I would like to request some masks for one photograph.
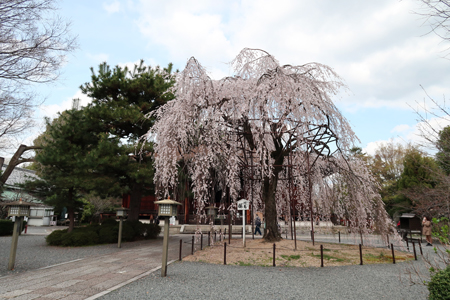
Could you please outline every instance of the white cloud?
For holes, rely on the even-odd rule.
[[[427,152],[431,155],[437,152],[432,142],[434,142],[438,137],[438,132],[447,126],[450,126],[450,117],[435,117],[429,119],[426,121],[419,122],[413,126],[402,124],[395,127],[390,131],[398,133],[397,137],[386,140],[380,140],[368,143],[363,149],[367,154],[374,155],[376,149],[381,145],[390,142],[399,143],[405,145],[410,144],[420,147],[423,151]]]
[[[109,4],[108,4],[104,2],[102,6],[108,13],[109,14],[115,13],[120,11],[120,2],[116,0]]]
[[[58,113],[68,109],[71,109],[73,104],[73,99],[80,99],[79,103],[80,107],[85,106],[92,100],[82,93],[81,90],[78,90],[73,97],[68,98],[61,103],[60,104],[42,105],[38,108],[40,109],[35,112],[34,118],[37,126],[32,127],[27,133],[26,137],[19,142],[27,145],[32,145],[35,138],[37,138],[41,133],[45,131],[45,123],[44,118],[47,117],[53,119],[57,117]],[[6,156],[11,156],[12,152],[11,153],[2,153]]]
[[[369,142],[366,147],[363,148],[363,152],[368,154],[370,155],[374,155],[377,149],[381,147],[379,146],[386,145],[389,143],[402,144],[406,146],[408,143],[406,140],[401,137],[395,137],[397,138],[392,138],[388,140],[380,140],[373,142]]]
[[[423,36],[427,28],[420,28],[421,21],[413,12],[417,4],[410,1],[392,1],[384,0],[373,2],[350,0],[338,2],[333,1],[307,2],[290,0],[272,1],[218,1],[210,2],[205,0],[184,2],[170,0],[159,3],[143,1],[136,8],[140,16],[137,23],[142,33],[152,47],[156,45],[165,49],[168,59],[182,68],[189,57],[194,56],[209,70],[213,70],[213,78],[230,72],[226,64],[244,47],[263,48],[279,59],[281,63],[300,64],[315,61],[330,65],[344,78],[353,93],[353,97],[344,97],[341,103],[353,110],[363,107],[381,107],[409,109],[408,105],[423,97],[420,83],[428,90],[435,86],[443,93],[450,94],[450,87],[446,84],[450,79],[446,66],[439,56],[445,45],[439,44],[439,38],[433,35]]]
[[[400,124],[402,125],[398,125],[394,127],[391,131],[391,133],[399,132],[399,133],[407,131],[410,129],[410,126],[406,124]]]
[[[40,107],[39,112],[37,112],[37,118],[42,119],[45,117],[52,119],[56,117],[57,117],[58,112],[61,112],[65,110],[72,109],[73,105],[73,99],[78,99],[80,100],[79,105],[81,107],[85,106],[91,102],[92,100],[84,94],[79,89],[72,97],[68,98],[61,103],[60,104],[42,105]]]

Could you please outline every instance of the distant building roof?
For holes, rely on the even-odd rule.
[[[39,178],[35,173],[37,173],[35,171],[22,168],[16,166],[8,178],[5,184],[5,185],[9,186],[13,186],[17,183],[23,183],[28,180],[36,179],[40,179]],[[7,164],[3,164],[2,169],[3,173],[6,169],[8,165]]]

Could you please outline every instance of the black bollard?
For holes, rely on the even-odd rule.
[[[321,260],[321,267],[324,267],[323,256],[323,245],[320,245]]]
[[[360,265],[363,265],[362,249],[362,246],[363,245],[359,244],[360,259]]]
[[[275,258],[276,244],[274,242],[273,247],[273,267],[277,266],[276,265],[275,260]]]
[[[392,243],[391,242],[392,256],[393,260],[393,264],[395,264],[395,260],[394,247]]]
[[[226,265],[226,250],[227,244],[225,241],[224,246],[224,265]]]

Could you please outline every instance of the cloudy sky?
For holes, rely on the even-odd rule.
[[[250,1],[213,0],[184,1],[118,0],[93,1],[81,0],[61,0],[59,14],[72,22],[71,32],[78,37],[79,49],[69,56],[60,80],[51,86],[41,86],[38,91],[47,99],[36,113],[36,120],[42,120],[44,116],[54,117],[58,111],[70,108],[73,98],[81,98],[81,103],[86,104],[89,100],[80,93],[79,86],[90,80],[90,66],[95,68],[105,60],[109,65],[128,65],[143,59],[147,64],[165,66],[171,62],[180,71],[191,56],[196,57],[209,71],[214,79],[218,79],[231,73],[227,64],[245,47],[264,49],[273,55],[283,64],[302,64],[310,62],[317,62],[329,65],[344,79],[349,89],[334,99],[335,103],[353,127],[361,141],[360,147],[371,153],[378,143],[392,139],[404,142],[417,141],[417,116],[414,112],[418,102],[428,104],[426,93],[438,101],[443,101],[445,95],[450,95],[449,72],[450,61],[444,58],[448,44],[443,43],[440,38],[432,34],[426,34],[429,30],[422,17],[413,13],[421,10],[417,0],[379,0],[375,1],[345,0],[338,1],[332,0],[311,1],[287,0],[270,1],[258,0]]]

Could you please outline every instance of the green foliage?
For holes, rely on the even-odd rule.
[[[390,142],[381,145],[376,150],[374,156],[369,156],[366,160],[373,176],[375,177],[380,187],[379,191],[385,205],[385,208],[388,214],[392,216],[406,212],[410,212],[412,205],[411,201],[399,192],[399,187],[398,183],[402,175],[404,163],[404,158],[407,153],[415,149],[410,145],[406,147],[397,143]]]
[[[7,236],[12,235],[14,227],[14,223],[10,220],[8,220],[0,219],[0,236]]]
[[[105,226],[103,225],[99,231],[99,235],[100,243],[113,243],[118,241],[118,227],[110,226]]]
[[[111,180],[115,186],[120,187],[120,193],[131,193],[131,199],[129,219],[138,219],[140,198],[146,194],[154,194],[153,179],[154,171],[151,156],[153,151],[151,143],[139,144],[137,148],[142,151],[142,155],[129,155],[136,152],[136,146],[142,135],[148,132],[154,122],[154,118],[148,118],[147,115],[175,97],[168,90],[174,83],[171,64],[162,70],[159,66],[155,68],[147,67],[142,61],[131,70],[117,66],[113,69],[105,63],[100,65],[97,73],[92,69],[91,82],[86,83],[80,87],[83,93],[94,100],[86,109],[91,120],[102,120],[100,125],[102,134],[96,147],[92,148],[86,159],[98,175]],[[105,193],[101,188],[111,186],[111,184],[96,184],[90,188],[97,190],[99,194]]]
[[[101,224],[103,226],[114,226],[118,224],[118,223],[115,218],[108,218],[104,220],[103,220]]]
[[[46,241],[48,245],[55,246],[60,246],[62,243],[62,236],[66,234],[68,230],[66,229],[62,230],[56,230],[51,233],[46,237]]]
[[[433,270],[431,280],[427,282],[427,286],[429,291],[429,299],[434,300],[439,300],[450,299],[450,266],[446,267],[448,268],[442,270],[436,271]]]
[[[432,230],[432,235],[435,237],[439,239],[442,244],[449,244],[449,228],[448,223],[449,225],[449,219],[445,217],[439,218],[441,219],[433,218],[432,221],[433,225]]]
[[[89,230],[82,230],[78,229],[73,231],[69,233],[64,234],[61,238],[61,245],[64,246],[84,246],[97,244],[99,240],[99,237],[95,231]]]
[[[108,218],[100,225],[96,224],[83,227],[75,228],[71,233],[66,229],[53,231],[46,239],[48,245],[59,246],[85,246],[106,243],[118,243],[119,222],[112,218]],[[161,228],[156,224],[144,224],[138,221],[124,221],[122,229],[122,241],[133,241],[137,239],[153,239],[157,237],[161,231]]]
[[[438,151],[436,154],[436,159],[438,164],[445,173],[446,175],[450,175],[450,126],[448,126],[439,132],[439,136],[436,142],[436,149],[437,147]]]
[[[438,181],[435,175],[437,172],[437,166],[436,162],[433,158],[424,156],[417,150],[413,150],[406,154],[403,162],[404,168],[400,179],[398,183],[400,189],[405,189],[414,187],[419,186],[423,186],[433,188],[437,185]]]
[[[14,222],[13,222],[10,220],[8,220],[0,219],[0,236],[8,236],[13,234],[14,226]],[[25,228],[25,227],[27,224],[27,223],[24,219],[22,222],[22,232],[24,232]]]
[[[146,239],[155,239],[161,232],[161,228],[159,225],[152,223],[150,224],[145,224],[144,223],[145,231],[143,234]]]

